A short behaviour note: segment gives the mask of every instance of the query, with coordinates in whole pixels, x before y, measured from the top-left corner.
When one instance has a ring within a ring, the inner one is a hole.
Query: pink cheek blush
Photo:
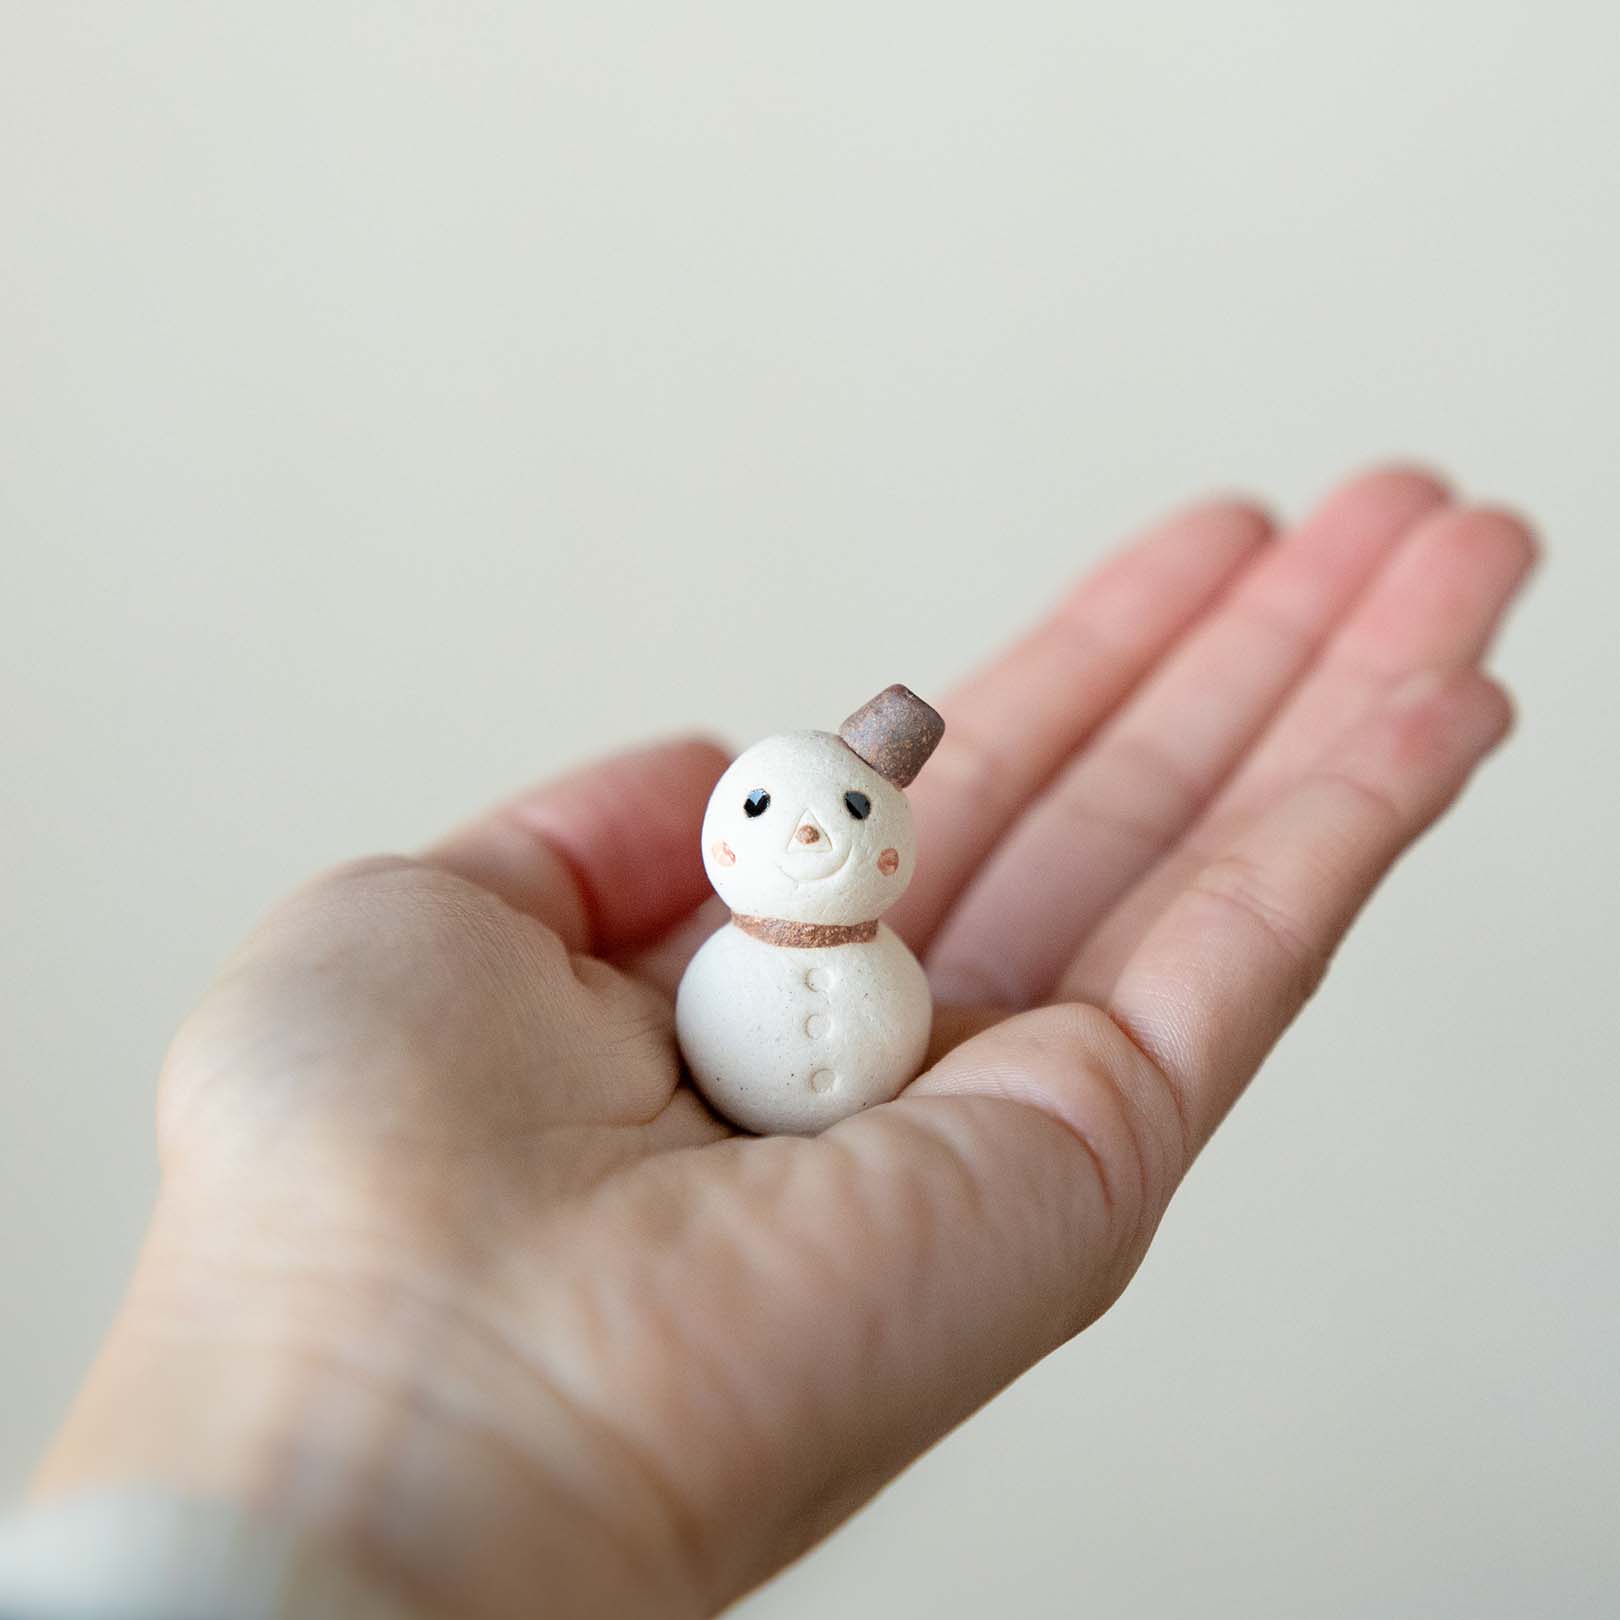
[[[885,876],[891,876],[899,869],[900,859],[897,849],[891,847],[883,850],[877,860],[877,867],[880,873]]]
[[[715,863],[723,867],[730,867],[736,865],[736,856],[729,844],[722,840],[717,840],[712,847],[712,853]]]

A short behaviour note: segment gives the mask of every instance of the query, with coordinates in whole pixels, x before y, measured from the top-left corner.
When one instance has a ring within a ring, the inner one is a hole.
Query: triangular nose
[[[827,831],[811,811],[806,810],[791,835],[788,846],[790,850],[822,850],[831,846]]]

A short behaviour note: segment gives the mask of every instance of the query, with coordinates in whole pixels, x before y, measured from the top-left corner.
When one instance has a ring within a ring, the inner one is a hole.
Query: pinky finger
[[[1473,770],[1510,730],[1512,708],[1502,689],[1472,670],[1452,674],[1426,673],[1414,677],[1276,806],[1241,834],[1226,852],[1199,872],[1154,925],[1123,969],[1110,1000],[1109,1012],[1163,1071],[1180,1103],[1190,1152],[1198,1150],[1320,981],[1330,958],[1355,916],[1398,857],[1452,803]]]

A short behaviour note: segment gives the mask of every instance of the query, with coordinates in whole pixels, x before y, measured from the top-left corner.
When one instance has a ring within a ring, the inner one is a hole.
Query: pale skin
[[[163,1186],[122,1314],[36,1481],[40,1495],[140,1480],[229,1496],[301,1522],[431,1615],[692,1616],[714,1612],[822,1537],[952,1426],[1107,1309],[1132,1277],[1185,1170],[1305,1001],[1363,901],[1509,729],[1508,700],[1478,666],[1535,550],[1521,520],[1464,502],[1427,474],[1386,468],[1352,480],[1287,529],[1247,502],[1211,501],[1171,516],[1064,597],[1045,620],[941,701],[946,740],[910,791],[920,848],[915,883],[889,919],[928,967],[942,1005],[929,1069],[899,1098],[810,1139],[736,1137],[681,1084],[670,1005],[682,964],[717,920],[698,857],[698,825],[725,754],[689,739],[621,755],[498,807],[418,858],[368,861],[313,880],[253,932],[175,1038],[158,1100]]]

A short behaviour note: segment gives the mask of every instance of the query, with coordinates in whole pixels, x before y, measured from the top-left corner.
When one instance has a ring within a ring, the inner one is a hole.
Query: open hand
[[[498,809],[417,860],[370,860],[313,881],[259,926],[178,1034],[162,1081],[160,1205],[124,1313],[38,1483],[44,1491],[139,1477],[258,1501],[317,1527],[428,1611],[467,1616],[708,1614],[787,1563],[1022,1370],[1097,1318],[1126,1286],[1186,1168],[1314,987],[1358,907],[1509,727],[1507,700],[1475,667],[1533,557],[1526,529],[1506,514],[1458,505],[1428,476],[1392,469],[1354,480],[1284,535],[1247,504],[1217,501],[1174,516],[1066,597],[1048,619],[942,703],[946,740],[912,790],[919,852],[917,881],[889,919],[927,964],[939,1001],[932,1066],[901,1096],[813,1139],[736,1137],[681,1082],[670,1000],[683,963],[718,920],[697,854],[700,814],[725,755],[689,740],[612,759]]]

